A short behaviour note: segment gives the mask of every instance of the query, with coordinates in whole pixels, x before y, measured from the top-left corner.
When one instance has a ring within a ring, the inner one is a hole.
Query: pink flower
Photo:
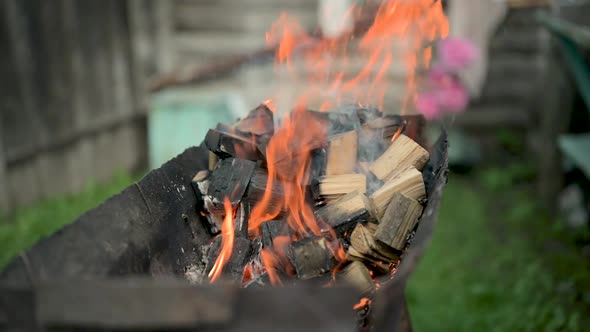
[[[479,57],[479,50],[472,42],[466,39],[456,38],[447,38],[440,41],[438,49],[438,56],[441,66],[445,68],[448,71],[456,71],[464,68],[468,66]]]
[[[464,87],[453,75],[437,70],[433,70],[429,75],[429,79],[428,90],[418,95],[415,105],[417,111],[430,120],[439,118],[446,113],[455,113],[464,111],[468,104],[469,97],[468,93]]]
[[[442,110],[450,112],[459,112],[463,111],[467,107],[468,101],[468,94],[465,88],[458,82],[452,79],[449,84],[436,90],[437,100],[440,107]]]
[[[425,93],[417,96],[415,105],[417,111],[423,115],[426,119],[430,120],[438,118],[440,115],[440,108],[438,104],[437,97],[435,94],[429,93]]]

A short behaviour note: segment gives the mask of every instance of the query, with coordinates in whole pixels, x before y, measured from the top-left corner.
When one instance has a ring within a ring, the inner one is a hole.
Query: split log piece
[[[367,295],[372,293],[375,289],[375,284],[371,277],[370,273],[366,266],[362,262],[358,261],[354,261],[347,265],[338,275],[336,279],[359,290],[362,295]]]
[[[256,161],[257,160],[265,160],[265,153],[259,148],[255,140],[250,137],[244,136],[234,133],[224,132],[214,129],[210,129],[205,138],[205,144],[209,150],[222,159],[233,157],[243,159]]]
[[[402,134],[397,137],[389,147],[370,167],[370,171],[380,179],[385,181],[389,180],[410,167],[413,167],[421,171],[429,160],[429,153],[417,143],[407,136]]]
[[[294,268],[299,279],[309,279],[328,272],[335,266],[336,262],[334,257],[329,247],[328,240],[322,237],[316,238],[305,238],[292,244],[289,258]]]
[[[371,257],[377,260],[387,263],[392,263],[399,260],[400,252],[390,247],[384,243],[377,241],[374,236],[375,231],[364,225],[359,224],[355,228],[350,237],[351,246],[359,253],[365,257]]]
[[[391,247],[401,251],[405,248],[407,237],[416,224],[422,212],[423,208],[419,202],[400,193],[395,193],[388,207],[375,232],[375,238]]]
[[[426,193],[422,175],[416,168],[411,167],[387,182],[370,196],[377,209],[377,214],[379,218],[382,218],[387,208],[395,193],[402,193],[408,197],[419,201],[425,198]]]
[[[365,174],[343,174],[341,175],[329,175],[322,177],[319,181],[320,196],[340,195],[344,195],[349,193],[353,191],[357,191],[361,193],[366,193],[366,189],[367,183]]]
[[[205,207],[209,213],[218,215],[225,214],[224,203],[224,198],[228,197],[233,209],[239,204],[247,189],[256,167],[256,163],[252,161],[232,158],[228,158],[220,161],[211,175],[206,197],[205,202]]]
[[[335,230],[339,237],[343,237],[346,232],[354,229],[357,223],[365,223],[377,220],[377,212],[370,199],[364,194],[357,191],[354,191],[327,205],[319,209],[314,213],[317,220],[322,222],[327,226]],[[325,233],[329,229],[323,229]]]
[[[288,224],[282,220],[271,220],[261,224],[261,232],[262,244],[263,248],[271,248],[273,245],[273,240],[279,236],[290,236],[290,232]]]
[[[337,175],[354,173],[357,160],[358,135],[357,131],[351,131],[335,136],[329,138],[327,162],[325,174],[328,175]]]

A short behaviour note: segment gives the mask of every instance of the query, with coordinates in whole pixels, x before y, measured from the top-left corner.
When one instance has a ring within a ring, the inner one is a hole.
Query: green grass
[[[516,190],[500,192],[493,192],[480,188],[473,179],[469,180],[452,177],[445,191],[439,218],[432,244],[408,284],[408,298],[412,320],[416,331],[579,331],[589,323],[584,320],[588,303],[580,301],[590,280],[587,263],[568,245],[564,235],[545,218],[526,192]],[[562,252],[542,250],[543,244],[547,239],[560,242],[565,247]],[[570,280],[577,274],[578,280]]]
[[[0,267],[4,266],[8,261],[22,250],[27,248],[33,244],[40,238],[54,232],[86,211],[96,206],[110,196],[117,193],[134,181],[136,177],[121,173],[114,176],[107,184],[89,184],[85,190],[79,194],[49,199],[25,208],[20,209],[8,217],[0,218]]]

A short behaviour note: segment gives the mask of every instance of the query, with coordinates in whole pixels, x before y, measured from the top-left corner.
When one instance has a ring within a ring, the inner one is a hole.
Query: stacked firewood
[[[204,266],[204,274],[209,273],[221,249],[221,232],[227,213],[227,201],[231,205],[233,222],[233,241],[232,254],[223,270],[223,276],[249,287],[270,284],[272,274],[279,275],[283,282],[321,278],[345,283],[357,288],[364,294],[370,294],[374,290],[376,277],[390,274],[399,261],[420,218],[426,195],[422,172],[429,159],[428,151],[404,133],[410,124],[407,117],[384,115],[378,110],[356,106],[342,108],[334,112],[305,111],[306,117],[326,128],[326,139],[306,146],[312,157],[308,171],[307,182],[299,184],[305,193],[307,204],[312,207],[322,235],[303,236],[294,232],[285,221],[288,216],[283,204],[287,190],[281,181],[272,181],[273,187],[268,189],[269,171],[266,149],[275,132],[273,114],[265,105],[261,105],[233,126],[219,125],[207,133],[204,143],[210,151],[210,169],[199,171],[193,179],[193,187],[199,198],[198,210],[211,234],[215,236],[209,249]],[[272,266],[277,271],[266,271],[261,262],[262,251],[276,247],[279,239],[288,239],[283,248],[289,260]],[[263,223],[255,230],[248,226],[250,213],[263,199],[267,199],[269,210],[279,211],[274,218]],[[298,151],[284,151],[292,154]],[[338,250],[345,256],[338,255]]]

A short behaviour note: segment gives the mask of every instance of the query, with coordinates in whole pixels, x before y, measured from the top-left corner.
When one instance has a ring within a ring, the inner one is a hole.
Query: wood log
[[[229,199],[233,209],[235,209],[242,199],[253,175],[257,163],[252,161],[232,158],[228,158],[220,161],[211,175],[205,199],[205,208],[209,213],[218,215],[225,214],[224,201],[225,196]]]
[[[292,244],[291,249],[289,254],[289,258],[294,268],[299,279],[309,279],[320,275],[330,271],[335,266],[336,262],[329,245],[328,240],[322,237],[317,238],[306,238]]]
[[[251,209],[251,205],[247,202],[241,202],[236,209],[234,221],[234,232],[236,239],[237,237],[248,239],[248,223],[250,216]]]
[[[375,284],[368,269],[362,262],[358,261],[353,261],[342,270],[337,276],[337,280],[353,287],[359,290],[362,295],[367,295],[373,293],[375,290]]]
[[[214,153],[210,151],[209,152],[208,163],[208,167],[209,171],[213,171],[215,168],[219,159],[219,157]]]
[[[244,238],[235,238],[233,244],[232,253],[226,264],[223,268],[221,274],[223,278],[234,282],[238,282],[242,280],[244,268],[251,258],[252,254],[252,246],[250,241]],[[207,261],[205,269],[205,274],[208,274],[212,269],[221,250],[222,237],[220,235],[215,238],[210,247],[207,256]]]
[[[376,221],[377,215],[377,211],[369,198],[364,194],[357,191],[354,191],[331,203],[321,208],[315,212],[315,216],[324,232],[329,232],[328,226],[331,227],[339,236],[343,237],[345,233],[354,229],[357,223],[366,223],[372,221]]]
[[[244,136],[234,133],[222,131],[215,129],[210,129],[205,138],[205,144],[209,150],[222,159],[233,157],[237,158],[255,161],[258,160],[265,160],[265,153],[258,146],[255,140],[250,137]],[[233,129],[225,129],[229,131]]]
[[[394,194],[398,192],[403,194],[411,198],[419,201],[425,198],[426,193],[422,175],[416,168],[411,167],[387,182],[370,196],[376,207],[378,217],[382,218]]]
[[[422,205],[417,201],[408,197],[401,193],[395,193],[375,232],[375,238],[391,247],[401,251],[405,247],[407,238],[410,232],[414,227],[418,221],[423,209]]]
[[[375,230],[369,226],[358,224],[355,228],[350,237],[351,246],[359,253],[365,257],[371,257],[376,260],[388,263],[393,263],[399,261],[400,252],[376,240],[374,236]]]
[[[389,180],[410,167],[413,167],[421,171],[429,160],[429,153],[417,143],[408,137],[402,134],[397,137],[387,150],[370,166],[370,171],[383,181]]]
[[[220,233],[222,221],[222,216],[210,214],[205,207],[205,205],[212,205],[211,199],[207,196],[207,192],[209,187],[210,182],[208,178],[204,176],[205,172],[209,171],[199,171],[195,176],[191,182],[193,189],[197,198],[195,207],[197,212],[201,216],[200,220],[204,221],[206,227],[210,234],[213,235]]]
[[[263,248],[269,248],[273,247],[273,242],[276,237],[281,236],[290,236],[290,230],[288,225],[285,221],[281,220],[272,220],[262,223],[261,228],[261,234],[262,244]]]
[[[256,167],[253,174],[243,199],[244,202],[247,202],[254,206],[262,200],[267,189],[271,191],[271,197],[268,210],[272,211],[276,211],[276,209],[282,209],[284,200],[284,192],[280,181],[274,181],[272,188],[267,188],[268,176],[267,170],[261,167]]]
[[[203,212],[204,210],[203,203],[203,195],[207,194],[206,193],[206,189],[202,191],[200,187],[205,181],[208,175],[208,171],[204,170],[206,171],[200,171],[195,175],[191,181],[191,186],[193,189],[197,198],[197,202],[196,207],[197,212]]]
[[[274,130],[273,116],[272,112],[266,105],[262,104],[250,111],[247,117],[241,120],[236,124],[236,128],[239,132],[259,136],[267,135],[272,134]]]
[[[320,178],[319,183],[319,194],[322,196],[342,196],[356,190],[361,193],[366,193],[367,183],[365,174],[343,174],[341,175],[330,175]]]
[[[390,272],[393,265],[392,264],[381,261],[369,256],[364,256],[351,246],[348,250],[347,255],[347,259],[353,261],[358,261],[371,266],[372,270],[384,274]]]
[[[325,174],[328,175],[338,175],[354,173],[357,159],[358,133],[355,131],[350,131],[330,138],[328,144],[328,152],[326,169]]]

